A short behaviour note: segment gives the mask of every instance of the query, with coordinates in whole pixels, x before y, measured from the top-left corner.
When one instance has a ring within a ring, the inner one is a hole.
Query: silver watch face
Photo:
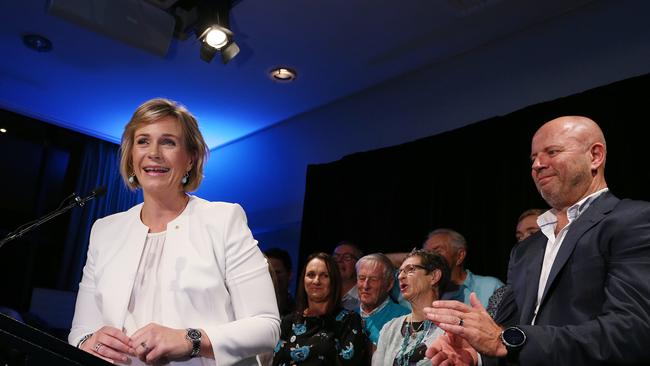
[[[504,330],[501,336],[503,343],[508,347],[517,348],[515,347],[520,347],[524,344],[526,340],[526,336],[524,332],[520,328],[514,327],[509,327]]]
[[[193,341],[199,341],[201,338],[201,333],[199,330],[195,329],[188,329],[187,334],[187,338]]]

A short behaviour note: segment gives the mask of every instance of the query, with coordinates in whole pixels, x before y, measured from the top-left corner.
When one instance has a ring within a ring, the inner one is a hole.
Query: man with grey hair
[[[410,313],[410,310],[392,301],[389,296],[389,292],[394,285],[393,268],[391,261],[383,253],[374,253],[361,258],[356,262],[357,285],[360,303],[360,314],[364,322],[364,326],[367,334],[372,343],[376,347],[381,329],[386,323],[394,318]]]
[[[423,244],[422,249],[437,253],[443,257],[449,264],[451,271],[451,280],[446,291],[442,294],[441,299],[446,300],[456,300],[470,305],[470,295],[473,291],[483,305],[487,306],[490,297],[494,291],[504,285],[500,280],[494,277],[476,275],[464,267],[464,262],[467,255],[467,246],[465,238],[458,232],[448,228],[439,228],[429,233],[427,239]]]

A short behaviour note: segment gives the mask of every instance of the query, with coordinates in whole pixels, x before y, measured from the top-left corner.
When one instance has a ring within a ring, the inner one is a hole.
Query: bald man
[[[427,351],[433,365],[456,363],[467,350],[473,348],[482,355],[484,364],[549,365],[637,365],[650,363],[650,247],[650,203],[619,199],[609,192],[605,179],[606,144],[602,131],[595,122],[585,117],[569,116],[555,119],[543,125],[534,135],[531,146],[532,178],[538,190],[551,209],[540,216],[538,221],[543,235],[533,235],[512,250],[508,273],[509,289],[505,295],[496,320],[492,320],[473,295],[470,306],[455,301],[438,301],[425,310],[427,317],[452,336],[442,338]],[[464,357],[471,364],[475,359]]]

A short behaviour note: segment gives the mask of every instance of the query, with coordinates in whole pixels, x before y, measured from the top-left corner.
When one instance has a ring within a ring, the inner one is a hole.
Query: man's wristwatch
[[[525,344],[526,340],[526,335],[523,330],[515,326],[504,329],[501,333],[500,337],[502,342],[505,346],[508,352],[506,359],[511,360],[517,360],[520,349]]]
[[[186,335],[186,339],[190,341],[192,345],[192,350],[190,356],[191,358],[196,357],[199,355],[201,348],[201,339],[202,335],[200,330],[191,328],[188,328],[187,331]]]

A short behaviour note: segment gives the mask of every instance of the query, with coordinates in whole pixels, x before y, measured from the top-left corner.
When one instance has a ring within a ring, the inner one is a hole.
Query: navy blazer
[[[517,325],[527,334],[527,341],[518,353],[509,357],[510,364],[531,365],[627,365],[650,364],[650,202],[620,200],[606,191],[593,201],[590,207],[572,223],[552,266],[537,315],[535,325],[531,325],[536,303],[539,280],[547,239],[540,231],[512,249],[507,278],[511,288],[504,296],[496,317],[497,322],[504,325]],[[484,363],[489,366],[494,361],[486,358]],[[502,365],[507,360],[498,360]]]

